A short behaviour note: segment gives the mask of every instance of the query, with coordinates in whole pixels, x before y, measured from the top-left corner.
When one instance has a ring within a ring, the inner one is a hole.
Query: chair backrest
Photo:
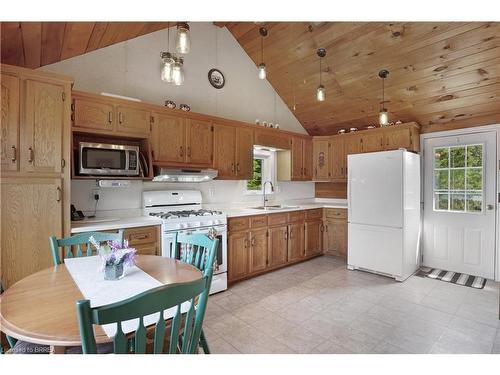
[[[90,232],[80,233],[70,237],[61,239],[58,239],[54,236],[49,237],[49,241],[54,265],[61,264],[64,258],[88,256],[94,255],[93,252],[92,246],[89,240],[91,236],[99,243],[107,241],[115,241],[123,244],[124,240],[124,231],[119,229],[118,233],[96,232]],[[61,254],[59,250],[61,247]]]
[[[146,352],[147,342],[147,332],[150,332],[150,327],[146,328],[144,322],[144,317],[156,313],[160,313],[153,330],[153,353],[160,353],[167,352],[171,354],[181,353],[186,354],[192,354],[197,353],[204,313],[196,305],[197,300],[199,307],[200,300],[207,287],[207,278],[203,277],[193,282],[165,285],[147,291],[123,301],[103,306],[91,308],[89,300],[81,300],[77,302],[77,310],[83,353],[90,354],[97,354],[97,346],[94,335],[93,324],[100,325],[116,323],[117,327],[115,336],[113,338],[114,353],[131,353],[142,354]],[[138,327],[132,335],[132,339],[122,331],[122,322],[132,319],[139,319]],[[175,312],[169,328],[167,326],[163,311],[174,307]],[[181,306],[185,301],[190,304],[183,324]],[[164,349],[165,337],[169,337],[169,347]],[[170,335],[166,336],[168,332],[167,328],[170,329]],[[129,343],[133,343],[132,348]],[[185,326],[181,329],[182,324]]]

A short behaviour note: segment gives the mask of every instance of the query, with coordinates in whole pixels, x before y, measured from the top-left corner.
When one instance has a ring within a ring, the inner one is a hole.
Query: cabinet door
[[[303,173],[303,179],[307,181],[311,181],[313,178],[313,147],[312,140],[303,140],[303,157],[302,161]]]
[[[311,222],[306,222],[305,227],[305,255],[308,256],[316,254],[320,254],[322,251],[322,240],[323,228],[322,221],[313,221]]]
[[[184,120],[182,117],[160,114],[154,114],[153,117],[152,136],[153,160],[159,162],[176,164],[177,163],[183,163],[185,159],[185,133]]]
[[[91,99],[76,97],[73,98],[73,113],[72,118],[73,122],[73,126],[77,127],[108,131],[113,131],[115,120],[114,107],[110,104],[103,100]]]
[[[212,123],[209,121],[186,119],[186,135],[187,139],[186,146],[187,147],[186,162],[191,165],[208,167],[212,165],[213,153],[213,130]]]
[[[15,178],[2,178],[1,185],[1,220],[2,224],[1,233],[1,247],[2,251],[1,272],[1,280],[4,288],[7,288],[17,281],[39,270],[52,266],[52,260],[48,238],[53,235],[58,238],[62,238],[63,208],[62,180],[50,178],[31,178],[27,179]]]
[[[63,103],[63,94],[64,90],[63,86],[40,81],[28,80],[26,82],[25,107],[25,125],[21,132],[21,166],[23,170],[27,171],[43,173],[60,173],[62,168],[62,139],[65,109]]]
[[[228,235],[228,277],[229,281],[241,279],[249,274],[249,257],[250,249],[249,232],[241,232],[239,233],[233,233]]]
[[[400,148],[405,148],[411,150],[413,146],[412,143],[412,137],[411,130],[406,127],[399,127],[395,126],[384,130],[385,150],[396,150]]]
[[[380,151],[384,150],[383,140],[384,136],[382,131],[378,130],[372,130],[362,134],[361,139],[361,150],[363,153]]]
[[[313,162],[314,172],[313,176],[315,181],[329,181],[330,177],[329,146],[329,139],[317,139],[313,141]]]
[[[214,168],[218,170],[218,178],[234,178],[235,173],[236,132],[234,127],[222,125],[214,125]]]
[[[342,180],[346,179],[345,169],[345,165],[344,157],[345,159],[344,144],[344,140],[342,135],[338,136],[333,136],[330,142],[331,146],[330,148],[331,160],[331,176],[332,180]]]
[[[273,267],[281,265],[287,263],[287,256],[288,226],[281,226],[279,227],[275,227],[269,228],[269,245],[268,249],[269,259],[269,266]]]
[[[235,163],[236,177],[239,179],[251,179],[253,174],[253,151],[254,137],[253,130],[248,128],[236,128],[236,156]]]
[[[291,158],[291,180],[303,180],[304,176],[303,165],[303,140],[298,137],[292,137]]]
[[[151,123],[151,112],[147,110],[136,108],[121,105],[116,107],[116,111],[118,119],[117,126],[117,131],[132,134],[144,135],[146,136],[150,133]]]
[[[348,135],[350,136],[345,136],[344,141],[344,168],[345,178],[347,178],[348,163],[347,162],[347,156],[351,154],[356,154],[361,152],[361,148],[360,137],[357,135]]]
[[[268,245],[267,228],[256,230],[250,231],[250,239],[251,243],[250,252],[250,262],[249,269],[250,273],[261,271],[267,268],[268,258],[267,260],[268,254],[267,253]]]
[[[328,254],[337,256],[346,257],[347,253],[347,220],[327,220],[325,228],[325,237],[326,241],[325,252]]]
[[[305,254],[304,253],[304,223],[298,223],[296,224],[290,224],[288,227],[288,262],[299,260],[303,258]]]
[[[1,74],[1,117],[0,160],[0,166],[2,171],[15,171],[19,169],[19,131],[20,109],[20,82],[18,77],[5,74]]]

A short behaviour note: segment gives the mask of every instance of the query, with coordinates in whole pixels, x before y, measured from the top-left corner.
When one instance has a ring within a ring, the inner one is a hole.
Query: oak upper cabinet
[[[228,281],[233,281],[241,279],[248,275],[250,271],[249,266],[250,243],[248,231],[232,233],[228,234]]]
[[[268,249],[269,259],[269,266],[272,267],[282,265],[287,262],[288,242],[288,228],[285,224],[284,226],[273,227],[269,228],[269,245]]]
[[[411,151],[419,152],[419,126],[415,123],[408,123],[408,124],[392,126],[384,129],[384,150],[396,150],[400,148],[404,148]]]
[[[208,167],[212,165],[213,157],[213,126],[211,121],[198,120],[190,119],[186,119],[186,163],[190,165],[203,166]]]
[[[253,130],[248,128],[238,127],[236,130],[236,141],[235,164],[235,174],[237,179],[251,179],[253,174],[253,155],[254,135]]]
[[[98,98],[75,96],[74,94],[73,98],[72,111],[73,109],[72,118],[74,127],[83,128],[91,130],[99,130],[109,132],[113,132],[116,120],[115,118],[113,105],[105,101]]]
[[[19,170],[19,140],[20,118],[20,80],[18,77],[2,73],[1,76],[1,115],[0,162],[0,167],[2,171],[15,171]]]
[[[63,133],[65,110],[63,103],[67,94],[63,85],[30,79],[26,79],[25,83],[24,110],[24,127],[22,128],[20,153],[21,167],[25,171],[41,173],[60,173],[62,168],[63,140]]]
[[[63,237],[63,198],[62,194],[63,180],[59,178],[31,178],[3,177],[1,181],[1,220],[2,224],[1,247],[2,251],[1,276],[3,287],[7,288],[14,283],[27,276],[42,269],[52,266],[52,261],[48,239],[52,234],[58,238]]]
[[[372,152],[376,152],[384,149],[384,133],[380,131],[367,131],[361,134],[361,152],[365,153]]]
[[[329,138],[315,138],[313,141],[313,169],[314,167],[313,177],[314,181],[330,181],[330,175],[329,144]]]
[[[330,144],[331,166],[331,180],[335,182],[336,181],[342,181],[346,179],[345,169],[346,170],[345,162],[344,143],[344,139],[340,136],[336,136],[331,138]]]
[[[321,253],[323,249],[322,244],[322,239],[324,227],[322,221],[323,220],[316,220],[312,221],[306,221],[305,226],[305,256],[309,256]]]
[[[268,264],[268,232],[266,227],[261,229],[257,229],[250,232],[250,243],[249,266],[249,272],[254,273],[265,270]]]
[[[293,224],[289,224],[288,229],[288,256],[287,260],[290,262],[302,259],[304,256],[304,223],[295,223]]]
[[[344,170],[345,178],[347,178],[348,174],[348,163],[347,159],[348,155],[355,154],[357,154],[361,152],[361,142],[360,137],[356,135],[358,134],[353,134],[351,135],[344,135],[344,158],[343,156]]]
[[[117,126],[117,131],[129,134],[149,135],[151,127],[151,113],[149,110],[140,108],[123,105],[116,106]]]
[[[152,143],[153,157],[153,162],[180,164],[184,162],[185,158],[185,133],[184,118],[167,114],[153,113],[152,135],[151,139]]]
[[[253,158],[253,133],[252,129],[227,125],[216,124],[214,127],[214,168],[218,170],[218,179],[251,179],[253,168],[252,164]]]
[[[297,181],[303,181],[312,180],[313,168],[313,149],[312,140],[307,139],[299,137],[292,137],[291,150],[291,179]]]

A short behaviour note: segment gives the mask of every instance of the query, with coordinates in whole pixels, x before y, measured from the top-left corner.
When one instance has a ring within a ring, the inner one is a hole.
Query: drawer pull
[[[108,122],[111,123],[113,122],[113,115],[112,111],[109,111],[108,114]]]
[[[57,187],[56,190],[56,201],[59,202],[62,200],[62,191],[61,187]]]
[[[33,162],[34,158],[34,152],[32,147],[29,147],[28,152],[29,150],[28,157],[28,162],[31,163]]]
[[[133,239],[134,240],[143,240],[148,238],[151,236],[148,234],[145,234],[141,235],[132,235],[128,238],[131,240]]]
[[[13,145],[11,148],[12,148],[12,156],[11,160],[12,162],[16,162],[17,158],[17,151],[16,146]]]

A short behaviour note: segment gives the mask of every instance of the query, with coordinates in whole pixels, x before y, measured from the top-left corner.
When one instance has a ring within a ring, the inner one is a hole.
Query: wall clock
[[[208,78],[210,83],[214,88],[219,89],[223,88],[225,84],[225,78],[223,74],[220,70],[213,68],[208,73]]]

